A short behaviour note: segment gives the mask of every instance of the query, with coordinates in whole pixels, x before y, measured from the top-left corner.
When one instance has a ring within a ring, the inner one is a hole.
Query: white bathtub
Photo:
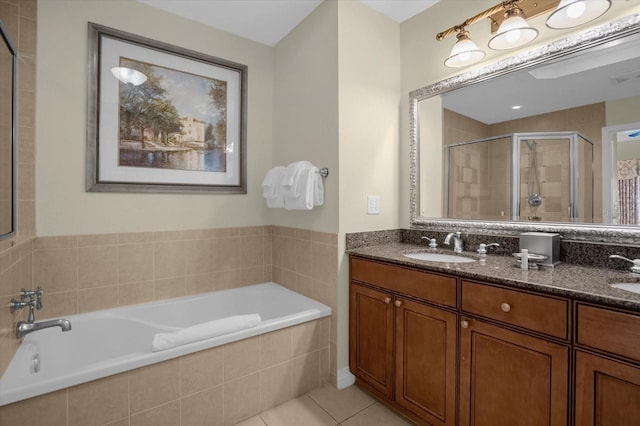
[[[0,381],[0,406],[24,399],[158,362],[331,315],[331,308],[272,282],[169,300],[64,317],[72,323],[72,330],[64,333],[57,327],[38,331],[25,336],[18,350]],[[210,321],[231,316],[260,313],[262,321],[255,327],[157,352],[152,352],[152,341],[155,333],[173,331]],[[39,371],[35,373],[34,356],[39,358]]]

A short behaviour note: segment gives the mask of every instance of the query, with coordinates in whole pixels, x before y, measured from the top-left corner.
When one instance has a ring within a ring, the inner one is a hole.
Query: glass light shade
[[[592,21],[601,16],[608,11],[611,6],[611,0],[561,0],[557,8],[548,18],[546,22],[546,26],[552,29],[565,29],[575,27]]]
[[[444,61],[444,65],[453,68],[457,68],[473,64],[482,60],[486,55],[484,51],[480,50],[476,44],[470,39],[467,31],[462,31],[457,36],[458,39],[453,48],[449,57]]]
[[[139,71],[130,68],[122,67],[113,67],[111,70],[112,74],[119,80],[124,83],[130,83],[137,86],[143,83],[147,80],[147,76]]]
[[[499,28],[496,35],[490,39],[488,46],[494,50],[506,50],[522,46],[534,40],[538,35],[538,30],[528,25],[525,19],[520,16],[521,12],[518,8],[507,12],[505,16],[508,17],[502,23]]]

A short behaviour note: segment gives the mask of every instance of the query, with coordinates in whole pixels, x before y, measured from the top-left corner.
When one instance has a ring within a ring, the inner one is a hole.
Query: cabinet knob
[[[386,303],[384,304],[389,304],[391,302],[391,298],[389,297],[385,297],[384,302]]]
[[[395,302],[395,306],[398,307],[400,307],[402,305],[402,301],[400,300],[396,300]]]
[[[502,303],[501,306],[501,310],[506,313],[507,311],[508,313],[511,309],[511,306],[507,303]]]
[[[469,327],[469,321],[465,320],[463,320],[460,322],[460,326],[465,329]]]

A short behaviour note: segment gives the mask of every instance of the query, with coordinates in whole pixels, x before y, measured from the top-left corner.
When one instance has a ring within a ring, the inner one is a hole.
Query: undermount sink
[[[437,253],[420,252],[418,253],[412,253],[402,254],[406,257],[417,260],[446,263],[469,263],[477,261],[472,258],[462,256]]]
[[[611,287],[623,290],[640,294],[640,283],[613,283],[615,284],[610,284]]]

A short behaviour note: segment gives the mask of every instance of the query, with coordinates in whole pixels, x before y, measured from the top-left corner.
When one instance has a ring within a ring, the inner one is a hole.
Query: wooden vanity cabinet
[[[576,303],[575,358],[575,426],[640,426],[640,318],[637,314]]]
[[[457,317],[456,313],[428,302],[456,307],[457,280],[452,277],[424,272],[352,257],[350,272],[350,370],[356,377],[358,384],[370,390],[418,424],[437,425],[456,425],[456,359]],[[421,298],[412,297],[397,289],[409,292],[419,294]]]
[[[461,280],[460,359],[460,425],[489,426],[541,426],[567,426],[569,417],[569,376],[570,347],[568,342],[558,341],[552,338],[568,339],[569,333],[568,313],[570,304],[568,300],[544,296],[481,283]]]

